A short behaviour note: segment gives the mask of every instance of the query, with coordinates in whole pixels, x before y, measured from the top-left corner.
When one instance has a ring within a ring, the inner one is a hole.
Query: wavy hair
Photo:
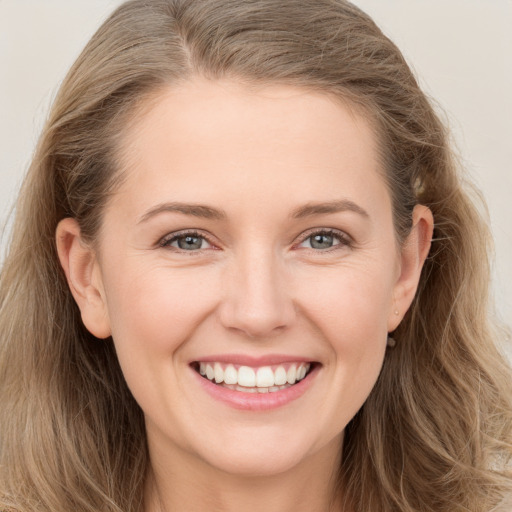
[[[387,353],[379,380],[362,408],[347,427],[338,482],[348,507],[358,512],[418,512],[507,511],[511,510],[512,382],[510,367],[498,349],[500,333],[489,321],[489,233],[476,205],[479,200],[465,185],[446,131],[397,48],[362,11],[343,0],[131,0],[119,7],[91,39],[63,82],[41,136],[18,201],[9,252],[0,275],[0,509],[27,512],[141,512],[148,459],[143,414],[127,388],[111,340],[99,341],[84,328],[58,261],[54,239],[56,226],[64,217],[76,217],[84,235],[93,241],[101,222],[102,212],[121,179],[118,151],[121,135],[159,90],[199,75],[213,80],[226,78],[249,84],[288,84],[340,97],[364,111],[379,137],[383,167],[392,199],[397,239],[400,244],[411,228],[411,209],[419,203],[429,206],[435,218],[434,242],[414,302],[394,336],[398,345]]]

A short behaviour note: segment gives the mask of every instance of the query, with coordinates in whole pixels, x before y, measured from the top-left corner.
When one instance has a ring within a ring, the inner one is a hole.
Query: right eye
[[[211,249],[213,247],[203,235],[195,232],[184,232],[172,235],[171,235],[162,240],[160,244],[161,247],[167,247],[180,250],[178,251],[194,252],[207,249]]]

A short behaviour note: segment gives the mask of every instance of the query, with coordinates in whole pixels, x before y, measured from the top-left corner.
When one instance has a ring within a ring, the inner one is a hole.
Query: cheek
[[[338,389],[339,393],[328,394],[324,405],[325,424],[330,425],[332,435],[346,426],[367,399],[380,373],[386,350],[387,326],[388,313],[393,294],[392,280],[388,273],[344,268],[338,269],[329,276],[317,277],[313,286],[303,296],[302,308],[310,324],[319,329],[323,346],[332,354],[326,361],[325,370],[328,374],[332,389]]]
[[[386,337],[389,311],[393,298],[393,282],[389,272],[382,271],[379,267],[375,269],[368,266],[357,268],[355,266],[332,269],[323,273],[317,272],[313,279],[303,279],[303,282],[315,283],[313,286],[302,286],[301,301],[303,311],[312,323],[321,328],[325,338],[336,344],[337,349],[361,351],[367,346],[382,342]]]
[[[196,329],[214,307],[216,284],[214,276],[207,276],[196,273],[195,277],[166,268],[127,269],[120,265],[115,272],[110,273],[111,278],[106,289],[113,341],[121,368],[131,392],[146,414],[154,415],[163,414],[172,417],[171,411],[161,407],[169,400],[168,389],[181,389],[176,370],[183,362],[181,348],[186,345]],[[131,276],[129,280],[123,279],[123,275]]]
[[[106,292],[113,337],[119,347],[127,345],[134,349],[156,355],[176,349],[191,335],[194,330],[210,313],[215,307],[215,302],[218,297],[218,279],[214,274],[191,270],[185,272],[161,267],[155,267],[137,271],[130,269],[111,274],[115,277],[110,282]],[[122,274],[131,276],[129,280],[122,279]]]

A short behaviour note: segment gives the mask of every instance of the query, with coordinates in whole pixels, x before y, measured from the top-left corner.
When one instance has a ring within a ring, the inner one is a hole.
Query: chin
[[[313,447],[303,440],[291,438],[280,434],[272,438],[257,436],[244,436],[244,439],[238,439],[234,434],[231,442],[217,443],[208,447],[202,459],[210,466],[226,473],[248,477],[262,477],[280,474],[289,471],[305,462],[313,451]]]
[[[284,473],[291,470],[299,465],[301,461],[301,457],[291,457],[285,454],[280,453],[265,457],[250,457],[237,455],[230,457],[217,458],[214,460],[208,460],[207,463],[215,469],[231,475],[237,475],[243,477],[269,477]]]

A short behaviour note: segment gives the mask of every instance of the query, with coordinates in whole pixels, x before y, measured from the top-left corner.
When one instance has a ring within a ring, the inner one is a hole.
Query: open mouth
[[[219,386],[245,393],[272,393],[292,387],[307,377],[311,372],[317,363],[309,362],[286,363],[278,365],[254,367],[210,361],[206,362],[198,361],[191,364],[192,368],[204,378]]]

